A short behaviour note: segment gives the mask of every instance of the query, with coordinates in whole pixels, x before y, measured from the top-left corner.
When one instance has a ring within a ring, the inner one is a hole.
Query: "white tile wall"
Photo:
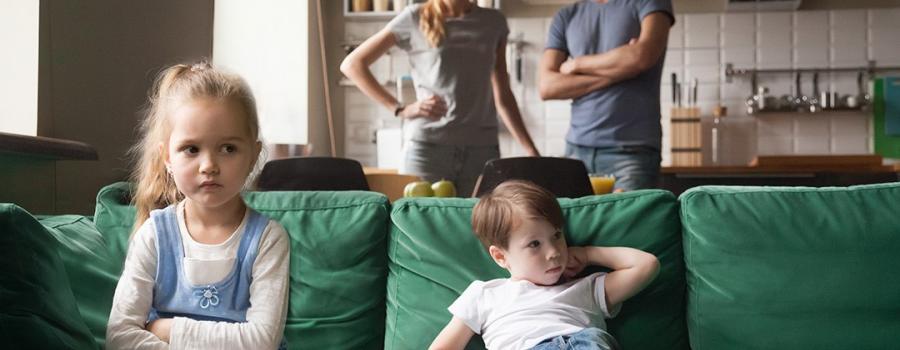
[[[744,164],[756,154],[849,154],[872,153],[870,117],[860,113],[840,114],[746,116],[745,100],[750,94],[749,79],[735,78],[727,84],[722,68],[726,62],[738,68],[848,67],[865,66],[868,60],[877,60],[878,65],[900,65],[900,45],[896,37],[900,31],[900,8],[890,9],[704,14],[676,14],[676,24],[670,29],[660,97],[663,117],[663,165],[669,164],[668,137],[668,118],[671,101],[670,74],[675,72],[681,82],[696,78],[700,81],[698,101],[705,115],[714,104],[726,106],[731,116],[724,125],[723,134],[732,136],[723,151],[724,163]],[[519,82],[512,76],[511,86],[534,142],[544,155],[563,156],[569,119],[569,101],[541,101],[537,92],[538,66],[551,18],[508,18],[512,39],[519,34],[526,44],[523,48],[523,79]],[[374,162],[375,147],[369,135],[391,118],[388,114],[352,87],[345,87],[345,101],[348,156],[363,157],[364,163]],[[820,90],[830,90],[845,94],[856,94],[856,73],[829,74],[824,73],[819,76]],[[372,67],[376,77],[386,79],[409,70],[406,57],[400,53],[382,59]],[[345,42],[359,42],[384,27],[384,22],[349,22],[345,24]],[[786,74],[760,77],[759,84],[768,87],[773,95],[793,94],[795,77]],[[521,148],[507,132],[500,135],[501,153],[505,156],[523,155]],[[811,75],[802,75],[803,93],[812,94]]]

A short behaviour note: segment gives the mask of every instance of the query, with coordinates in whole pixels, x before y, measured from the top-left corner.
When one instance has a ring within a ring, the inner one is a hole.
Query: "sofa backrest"
[[[362,191],[310,192],[249,192],[245,197],[249,205],[261,213],[281,223],[287,230],[291,239],[290,281],[291,287],[285,334],[291,348],[314,349],[381,349],[383,345],[385,310],[384,304],[387,269],[386,240],[389,215],[389,202],[383,194]]]
[[[385,349],[425,349],[452,316],[446,309],[472,281],[508,277],[508,273],[493,262],[471,230],[471,213],[476,199],[444,199],[423,198],[399,200],[392,209],[388,251],[389,265]],[[661,262],[661,273],[646,289],[625,303],[620,314],[607,322],[610,331],[625,349],[687,349],[688,343],[684,312],[684,268],[678,207],[675,197],[668,191],[646,190],[612,195],[584,197],[577,199],[559,199],[566,221],[564,230],[570,245],[630,246],[654,253]],[[485,348],[477,336],[468,348]]]
[[[0,280],[0,339],[4,348],[23,349],[98,349],[88,327],[80,316],[64,265],[59,253],[75,247],[64,245],[72,241],[59,242],[54,232],[39,223],[30,213],[13,204],[0,203]],[[60,221],[67,221],[74,218],[68,217]]]
[[[688,291],[687,314],[691,347],[695,350],[740,348],[749,349],[895,349],[900,342],[900,269],[897,261],[900,248],[900,183],[841,188],[786,188],[705,186],[689,190],[680,197]]]

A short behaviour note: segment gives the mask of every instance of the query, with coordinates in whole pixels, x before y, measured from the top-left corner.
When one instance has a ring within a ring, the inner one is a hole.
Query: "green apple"
[[[431,187],[431,183],[424,181],[415,181],[417,182],[412,182],[406,185],[404,189],[404,197],[429,197],[434,196],[434,192]]]
[[[456,197],[457,194],[456,189],[453,183],[449,181],[445,180],[441,180],[432,184],[431,187],[436,197]]]

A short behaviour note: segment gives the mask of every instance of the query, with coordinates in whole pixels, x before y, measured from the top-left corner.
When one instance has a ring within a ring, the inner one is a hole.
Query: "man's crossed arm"
[[[633,39],[627,44],[603,53],[578,57],[568,61],[566,52],[555,49],[546,49],[540,63],[539,91],[542,99],[571,99],[631,78],[652,67],[657,63],[665,51],[671,20],[669,16],[662,12],[654,12],[644,17],[641,23],[641,30],[639,38]]]

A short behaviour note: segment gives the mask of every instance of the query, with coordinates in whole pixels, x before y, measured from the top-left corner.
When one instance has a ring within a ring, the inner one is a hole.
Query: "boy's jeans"
[[[612,350],[619,349],[618,344],[610,334],[598,328],[587,328],[569,335],[558,336],[544,340],[531,350]]]

